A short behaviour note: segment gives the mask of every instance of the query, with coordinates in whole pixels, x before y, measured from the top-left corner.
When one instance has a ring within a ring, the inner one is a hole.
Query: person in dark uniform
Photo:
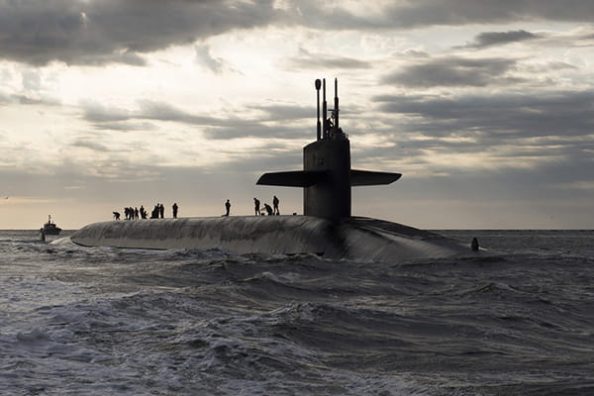
[[[173,218],[177,218],[178,211],[178,207],[177,203],[174,203],[172,206],[172,208]]]
[[[273,213],[273,209],[269,204],[265,203],[264,205],[265,211],[266,211],[268,216],[271,216],[275,213]]]
[[[162,220],[164,217],[164,206],[163,204],[159,204],[159,215]]]
[[[276,215],[280,215],[279,208],[279,200],[276,195],[275,197],[274,195],[273,200],[273,214]]]
[[[254,203],[255,215],[258,216],[260,215],[260,201],[256,198],[254,198]]]
[[[229,199],[227,199],[225,203],[226,212],[224,216],[229,216],[230,212],[231,205]]]
[[[479,251],[480,246],[479,245],[478,239],[475,237],[474,237],[471,242],[471,250],[474,251]]]

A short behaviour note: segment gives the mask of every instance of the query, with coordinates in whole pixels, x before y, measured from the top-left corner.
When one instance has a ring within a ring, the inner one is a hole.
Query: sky
[[[281,213],[302,213],[302,189],[255,185],[263,172],[302,169],[302,147],[316,138],[315,78],[338,78],[342,128],[350,137],[353,168],[403,173],[403,177],[391,186],[353,187],[353,214],[380,218],[421,228],[528,229],[593,229],[594,223],[594,1],[590,0],[436,0],[353,1],[273,0],[251,1],[173,0],[0,0],[0,229],[38,229],[50,214],[62,228],[75,229],[92,222],[110,220],[114,210],[143,205],[149,210],[159,201],[170,215],[172,202],[178,202],[181,216],[219,216],[230,198],[232,216],[253,213],[253,196],[270,203],[273,195],[279,196]]]

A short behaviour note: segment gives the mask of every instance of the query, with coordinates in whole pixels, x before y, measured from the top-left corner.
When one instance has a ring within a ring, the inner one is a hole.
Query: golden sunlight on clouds
[[[172,199],[199,197],[214,208],[222,194],[248,204],[255,194],[254,177],[267,170],[289,170],[301,167],[302,147],[315,137],[316,107],[315,78],[328,77],[328,99],[332,107],[332,79],[338,76],[342,128],[351,140],[354,167],[402,172],[412,193],[438,195],[452,192],[431,182],[445,176],[465,185],[469,176],[501,187],[500,198],[531,185],[535,199],[553,184],[590,192],[594,153],[593,29],[584,15],[553,16],[547,2],[532,2],[530,6],[508,5],[506,9],[476,3],[469,12],[464,2],[449,2],[451,10],[445,15],[439,2],[339,1],[326,2],[278,0],[272,5],[262,2],[174,2],[118,2],[74,1],[68,7],[52,2],[29,9],[17,7],[18,1],[0,4],[0,13],[37,22],[40,37],[55,37],[53,44],[32,39],[22,23],[0,25],[0,189],[28,199],[34,208],[29,219],[45,215],[64,200],[77,200],[76,213],[87,221],[94,217],[84,207],[100,208],[108,214],[125,200],[163,199],[160,192],[167,190]],[[418,204],[417,215],[431,225],[433,206]],[[77,227],[85,223],[64,210],[65,222]],[[390,216],[396,203],[391,201],[376,216]],[[555,202],[567,199],[557,190],[545,197]],[[453,219],[470,200],[451,206]],[[60,25],[63,16],[77,22],[70,26]],[[38,191],[38,183],[47,183],[45,191]],[[168,19],[165,9],[177,18]]]

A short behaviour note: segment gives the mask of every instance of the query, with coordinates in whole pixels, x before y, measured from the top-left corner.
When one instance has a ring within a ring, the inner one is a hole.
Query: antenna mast
[[[317,140],[321,140],[321,132],[320,111],[320,93],[321,83],[320,79],[316,79],[315,82],[315,86],[317,93]]]
[[[338,131],[339,125],[339,108],[338,89],[338,85],[337,78],[335,78],[334,85],[335,96],[334,99],[334,106],[335,130]]]
[[[322,81],[323,101],[323,110],[322,108],[323,116],[323,137],[324,139],[328,137],[327,134],[328,134],[327,129],[328,131],[327,111],[326,90],[326,82],[324,78]]]

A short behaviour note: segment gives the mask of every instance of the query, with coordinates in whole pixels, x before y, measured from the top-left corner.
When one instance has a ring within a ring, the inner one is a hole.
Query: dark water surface
[[[442,231],[444,235],[467,242],[474,236],[498,253],[471,258],[385,263],[324,260],[314,256],[239,256],[220,251],[148,251],[77,247],[64,238],[47,245],[38,241],[37,233],[28,231],[0,231],[0,395],[201,395],[594,395],[594,231]]]

